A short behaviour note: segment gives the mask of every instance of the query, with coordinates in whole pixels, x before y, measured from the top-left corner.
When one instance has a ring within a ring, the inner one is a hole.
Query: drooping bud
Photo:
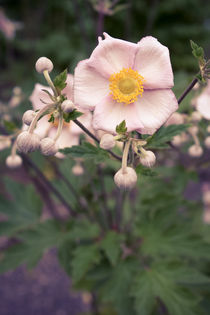
[[[22,119],[23,123],[29,126],[31,123],[36,114],[33,110],[27,110],[23,115]]]
[[[114,179],[115,184],[121,189],[129,189],[133,188],[136,184],[137,180],[137,175],[134,169],[130,167],[126,167],[124,171],[124,173],[122,168],[115,174]]]
[[[10,169],[14,169],[20,167],[22,164],[22,158],[18,155],[11,155],[7,157],[6,162],[7,167],[12,168]]]
[[[36,71],[39,73],[43,73],[46,69],[49,72],[51,72],[53,68],[53,64],[51,60],[45,57],[40,57],[37,61],[35,65]]]
[[[195,157],[199,157],[203,154],[203,150],[201,146],[199,145],[195,145],[197,144],[193,145],[190,147],[189,146],[188,152],[190,156]]]
[[[70,100],[65,100],[61,105],[61,110],[62,108],[63,112],[68,113],[72,112],[75,108],[73,102]]]
[[[82,166],[80,165],[82,164],[77,163],[77,164],[73,166],[72,171],[73,174],[77,176],[79,176],[83,174],[84,172],[84,170]]]
[[[55,141],[51,138],[49,137],[45,137],[47,138],[43,138],[40,143],[40,149],[43,155],[49,156],[54,155],[56,154],[58,150],[58,146]]]
[[[17,147],[19,151],[25,153],[29,153],[38,150],[40,145],[40,138],[37,134],[33,133],[29,133],[28,131],[23,131],[17,138]]]
[[[191,116],[192,121],[195,122],[199,122],[202,118],[202,114],[201,116],[200,112],[196,111],[194,111]]]
[[[145,150],[140,156],[140,163],[144,166],[148,167],[152,167],[155,163],[156,162],[156,158],[155,154],[151,151],[147,151]]]
[[[111,149],[115,146],[116,143],[113,135],[111,134],[104,134],[101,139],[100,142],[100,147],[106,150]]]
[[[204,143],[206,147],[206,148],[210,149],[210,136],[209,136],[205,139]]]
[[[6,139],[0,139],[0,151],[1,151],[11,146],[11,140],[8,138],[4,138]]]

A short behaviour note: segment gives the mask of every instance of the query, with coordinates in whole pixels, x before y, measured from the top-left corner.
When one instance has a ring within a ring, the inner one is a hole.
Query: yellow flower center
[[[109,87],[110,89],[110,94],[114,100],[115,100],[120,103],[130,104],[136,101],[139,95],[142,97],[143,91],[144,91],[143,84],[145,81],[143,77],[136,71],[130,68],[123,68],[119,73],[115,73],[111,75],[109,79],[110,83]]]

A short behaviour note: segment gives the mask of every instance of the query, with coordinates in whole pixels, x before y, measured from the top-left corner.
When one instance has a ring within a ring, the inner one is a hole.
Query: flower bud
[[[3,139],[1,140],[0,138],[0,151],[1,151],[11,146],[11,140],[8,138]]]
[[[146,151],[140,155],[140,163],[144,166],[148,167],[152,167],[155,163],[156,162],[156,158],[155,154],[151,151]]]
[[[65,100],[61,105],[61,110],[62,108],[63,112],[68,113],[72,112],[75,108],[73,102],[70,100]]]
[[[22,91],[20,87],[16,86],[17,87],[14,87],[12,92],[13,92],[14,95],[19,95],[17,96],[21,95]]]
[[[47,138],[43,138],[40,143],[40,149],[43,155],[49,156],[54,155],[56,154],[58,150],[58,146],[55,141],[51,138],[49,137],[45,137]]]
[[[207,132],[210,133],[210,124],[207,128]]]
[[[104,134],[101,139],[100,142],[100,147],[106,150],[111,149],[115,146],[116,143],[113,135],[109,134]]]
[[[189,133],[195,135],[198,133],[199,129],[197,126],[192,126],[188,128]]]
[[[83,168],[80,164],[75,164],[77,165],[74,165],[72,169],[72,173],[77,176],[79,176],[83,174],[84,173],[84,169]]]
[[[18,155],[12,155],[8,156],[6,160],[6,164],[9,168],[14,169],[20,167],[22,164],[22,158]]]
[[[45,57],[40,57],[37,61],[35,65],[36,71],[39,73],[43,73],[46,69],[49,72],[51,72],[53,68],[53,64],[51,60]]]
[[[210,190],[206,191],[203,193],[203,197],[202,200],[203,198],[203,203],[206,205],[210,205]]]
[[[206,148],[210,149],[210,136],[208,136],[208,138],[207,136],[204,142],[204,143],[206,147]]]
[[[202,118],[202,114],[201,116],[200,112],[196,111],[194,111],[191,116],[192,121],[195,122],[199,122]]]
[[[175,136],[174,136],[171,142],[174,146],[178,147],[183,143],[181,135],[177,135]]]
[[[36,114],[33,110],[27,110],[23,115],[22,119],[23,123],[24,124],[25,124],[29,126],[31,123]]]
[[[201,146],[199,145],[195,145],[197,144],[193,145],[188,149],[188,151],[189,155],[193,157],[199,157],[203,154],[203,150]]]
[[[209,224],[210,224],[210,209],[206,208],[208,209],[205,209],[203,215],[203,219],[204,223]]]
[[[133,188],[136,184],[137,180],[137,175],[134,169],[130,167],[126,167],[124,173],[122,168],[115,174],[114,179],[116,186],[122,189],[129,189]]]
[[[33,133],[29,133],[28,131],[23,131],[17,138],[17,147],[20,152],[27,153],[32,152],[39,149],[40,143],[40,138],[37,134]]]

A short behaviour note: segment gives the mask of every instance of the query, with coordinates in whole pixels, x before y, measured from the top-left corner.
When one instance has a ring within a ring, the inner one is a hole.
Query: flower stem
[[[44,70],[46,71],[43,71],[44,76],[48,84],[52,89],[54,93],[54,94],[57,98],[58,94],[58,93],[55,87],[53,82],[50,77],[48,70]]]
[[[55,106],[55,103],[50,103],[52,104],[48,104],[41,109],[39,111],[33,119],[28,130],[29,133],[33,133],[33,131],[39,118],[41,117],[43,113],[52,108]]]
[[[62,112],[60,112],[59,119],[58,127],[57,130],[56,134],[54,138],[55,143],[56,142],[58,138],[59,138],[62,131],[63,125],[63,117]]]
[[[131,140],[130,138],[125,144],[124,151],[123,150],[122,165],[122,173],[124,174],[126,173],[127,163],[128,156]]]
[[[185,90],[181,96],[180,96],[178,100],[178,104],[180,104],[187,95],[192,89],[198,81],[197,77],[196,79],[195,77],[193,80]]]

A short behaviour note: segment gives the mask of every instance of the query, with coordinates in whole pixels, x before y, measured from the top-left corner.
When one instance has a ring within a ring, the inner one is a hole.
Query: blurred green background
[[[41,56],[46,56],[52,59],[56,68],[55,73],[68,67],[69,72],[73,73],[77,62],[88,57],[97,43],[97,36],[104,30],[112,36],[136,42],[146,35],[156,36],[160,42],[169,47],[173,68],[177,75],[177,86],[183,89],[183,81],[191,80],[188,76],[195,74],[198,70],[196,62],[191,54],[190,39],[204,47],[207,55],[210,49],[210,0],[123,0],[119,1],[113,0],[44,0],[0,0],[0,7],[11,21],[19,22],[20,26],[13,39],[7,39],[4,34],[0,31],[0,99],[6,101],[10,96],[13,87],[17,85],[22,87],[25,94],[29,96],[36,81],[44,83],[43,78],[35,72],[34,65],[37,58]]]

